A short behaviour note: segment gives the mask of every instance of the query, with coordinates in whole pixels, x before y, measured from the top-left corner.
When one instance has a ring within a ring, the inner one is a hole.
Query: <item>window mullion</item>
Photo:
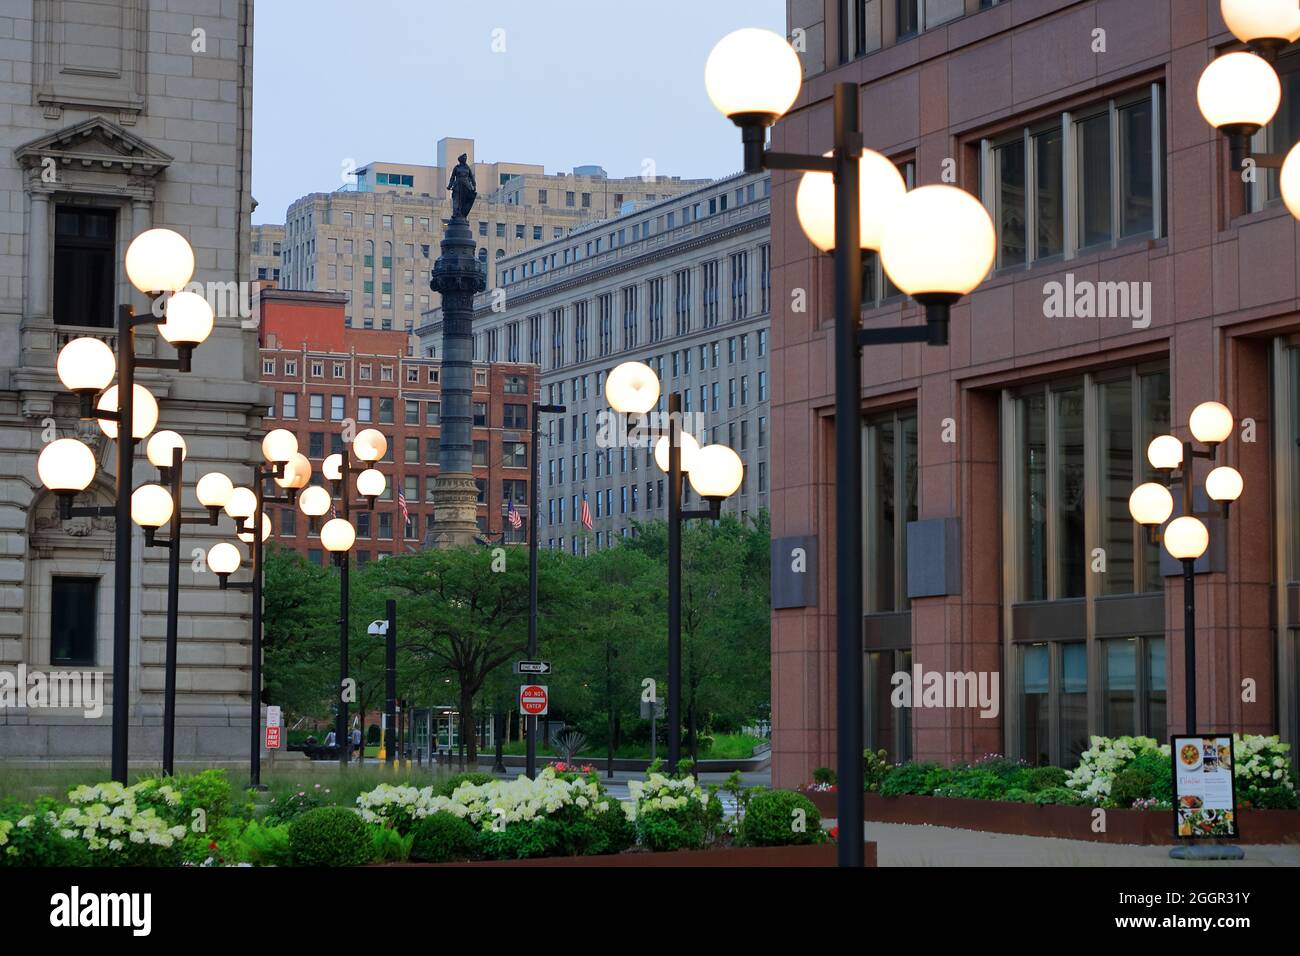
[[[1152,161],[1153,239],[1163,238],[1164,198],[1164,166],[1163,89],[1160,83],[1153,83],[1151,87],[1151,123]]]
[[[1025,177],[1025,195],[1024,199],[1025,217],[1025,267],[1031,266],[1038,259],[1037,238],[1037,223],[1038,219],[1037,198],[1037,163],[1033,148],[1033,138],[1027,127],[1022,135]]]
[[[1060,464],[1057,442],[1057,394],[1047,386],[1045,408],[1045,425],[1047,478],[1046,482],[1047,498],[1045,509],[1045,546],[1047,557],[1046,596],[1047,600],[1055,600],[1060,598],[1060,566],[1058,550],[1059,540],[1057,514],[1059,503],[1059,470]]]
[[[1070,112],[1064,112],[1062,116],[1063,210],[1063,259],[1069,260],[1075,257],[1079,248],[1078,221],[1079,188],[1078,179],[1077,142],[1073,117]]]
[[[1120,128],[1118,108],[1114,99],[1109,101],[1108,114],[1110,137],[1110,168],[1111,248],[1117,247],[1122,230],[1123,196]]]

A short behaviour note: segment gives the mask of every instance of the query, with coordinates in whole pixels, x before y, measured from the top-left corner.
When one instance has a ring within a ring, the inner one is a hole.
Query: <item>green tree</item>
[[[300,554],[273,546],[266,548],[264,559],[264,626],[263,633],[265,701],[283,706],[288,713],[323,718],[336,698],[338,671],[338,579],[328,570],[308,562]]]

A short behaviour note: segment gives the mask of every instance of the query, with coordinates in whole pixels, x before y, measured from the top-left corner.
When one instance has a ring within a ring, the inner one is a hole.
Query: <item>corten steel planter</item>
[[[1173,836],[1171,810],[1105,810],[1105,832],[1094,832],[1095,808],[1086,806],[1038,805],[1000,801],[906,795],[895,797],[865,794],[864,819],[875,822],[906,824],[925,824],[978,831],[1137,845],[1173,845],[1177,842]],[[1242,809],[1238,811],[1241,837],[1231,842],[1247,844],[1300,844],[1300,810],[1264,810]],[[803,791],[824,817],[835,818],[837,813],[836,792]]]
[[[779,847],[730,847],[708,850],[660,852],[629,852],[601,856],[553,857],[535,859],[435,864],[407,863],[399,866],[471,867],[650,867],[655,868],[696,867],[757,867],[761,868],[812,867],[834,867],[837,863],[837,847],[834,842],[819,845]],[[877,848],[875,843],[867,843],[864,848],[866,867],[877,866]]]

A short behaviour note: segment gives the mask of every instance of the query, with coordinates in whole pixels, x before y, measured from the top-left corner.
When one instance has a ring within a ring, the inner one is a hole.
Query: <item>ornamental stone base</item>
[[[464,474],[439,475],[434,482],[433,500],[434,508],[434,525],[425,542],[426,547],[441,549],[474,545],[481,539],[477,519],[478,490],[472,475]]]

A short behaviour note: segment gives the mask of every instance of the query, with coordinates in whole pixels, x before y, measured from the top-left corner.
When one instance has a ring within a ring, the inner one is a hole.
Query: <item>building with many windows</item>
[[[55,498],[37,480],[36,459],[44,444],[56,437],[78,437],[92,446],[99,468],[80,504],[107,506],[115,499],[116,447],[93,422],[79,421],[77,401],[55,375],[56,356],[69,339],[91,335],[117,346],[116,306],[129,303],[143,314],[151,305],[127,280],[123,260],[132,238],[152,227],[168,227],[186,236],[196,256],[194,279],[209,293],[218,314],[212,335],[194,352],[191,374],[140,368],[135,381],[158,397],[160,429],[177,430],[187,442],[185,507],[194,509],[193,483],[207,471],[224,470],[239,482],[242,463],[258,457],[265,393],[257,382],[255,336],[244,328],[246,303],[224,293],[249,274],[252,69],[252,1],[170,0],[165,13],[146,0],[9,0],[0,19],[0,207],[0,431],[0,669],[12,691],[17,670],[103,680],[103,715],[72,707],[0,706],[0,758],[107,758],[113,709],[127,707],[131,762],[156,765],[161,758],[165,658],[167,554],[136,533],[129,633],[130,699],[114,701],[114,521],[110,518],[59,519]],[[249,601],[247,593],[219,590],[216,577],[185,562],[180,568],[176,758],[204,762],[247,758],[249,735]],[[234,537],[234,524],[225,518],[220,527],[186,526],[185,554]],[[136,331],[137,354],[167,359],[176,356],[151,326]],[[133,485],[158,480],[140,448]],[[200,31],[208,39],[202,51],[193,42]]]
[[[320,471],[323,459],[344,449],[344,429],[378,428],[388,439],[387,454],[376,466],[386,476],[386,489],[373,510],[353,508],[358,563],[418,550],[433,527],[433,480],[438,472],[441,408],[440,361],[415,355],[407,333],[345,327],[346,295],[266,288],[260,295],[261,379],[275,394],[266,414],[266,426],[287,428],[297,436],[300,450],[313,464],[313,483],[327,485]],[[475,366],[473,393],[473,466],[479,490],[478,522],[484,541],[519,541],[524,535],[506,519],[511,501],[520,515],[527,515],[529,416],[535,393],[536,370],[520,363]],[[310,519],[294,506],[270,506],[273,540],[321,564],[327,556],[318,539],[321,519]]]
[[[446,186],[458,156],[464,153],[475,174],[479,195],[470,222],[479,243],[478,257],[493,285],[494,261],[560,238],[584,223],[618,214],[622,208],[680,193],[703,182],[660,176],[609,179],[599,167],[580,167],[571,175],[546,175],[542,165],[476,162],[473,139],[445,138],[439,141],[437,166],[371,163],[352,172],[350,181],[336,191],[306,194],[289,206],[284,227],[280,286],[288,289],[339,292],[349,297],[345,321],[360,328],[412,330],[421,314],[438,305],[439,297],[428,288],[429,274],[437,258],[445,220],[451,216],[451,201]]]
[[[254,282],[279,284],[282,265],[282,249],[286,231],[282,225],[269,224],[251,226],[251,277]]]
[[[738,451],[747,467],[743,486],[723,507],[743,518],[769,507],[768,345],[770,304],[769,181],[765,175],[737,175],[572,232],[565,237],[499,260],[495,280],[505,296],[486,292],[477,303],[474,320],[476,360],[486,362],[526,363],[540,367],[542,401],[566,406],[566,413],[545,418],[539,465],[539,539],[545,546],[581,553],[607,546],[632,531],[633,522],[666,518],[666,480],[645,444],[631,446],[606,422],[605,377],[614,366],[625,361],[643,361],[656,369],[665,390],[680,391],[688,430],[703,443],[722,442]],[[434,310],[419,331],[423,345],[436,351],[442,317]],[[590,531],[581,523],[584,497],[593,523]]]
[[[789,28],[805,30],[808,85],[773,134],[774,149],[818,154],[830,147],[832,82],[858,84],[866,143],[906,167],[916,185],[951,179],[984,201],[997,227],[997,263],[989,278],[953,310],[950,346],[874,346],[865,353],[861,421],[864,460],[864,654],[867,745],[888,749],[891,759],[972,760],[989,753],[1070,767],[1093,734],[1165,736],[1183,728],[1183,597],[1179,569],[1128,515],[1132,487],[1154,477],[1144,452],[1153,435],[1186,436],[1191,408],[1210,399],[1228,404],[1239,425],[1218,459],[1244,474],[1245,492],[1228,521],[1210,521],[1211,547],[1196,574],[1198,728],[1300,737],[1300,562],[1300,369],[1296,223],[1279,204],[1275,174],[1262,170],[1251,184],[1230,171],[1227,146],[1199,116],[1194,89],[1207,62],[1236,45],[1212,3],[1084,0],[827,0],[790,4]],[[835,759],[834,561],[838,549],[858,545],[834,541],[832,266],[803,236],[793,211],[797,174],[773,174],[773,262],[772,436],[784,453],[773,459],[774,588],[786,596],[773,611],[774,785],[795,786]],[[995,707],[892,705],[897,674],[996,675]],[[1255,145],[1285,152],[1300,128],[1300,54],[1287,49],[1278,60],[1284,86],[1282,109]],[[862,317],[868,328],[918,322],[918,309],[889,286],[871,258]],[[783,549],[815,548],[822,578],[787,587]],[[800,290],[814,303],[806,314],[788,308]]]

